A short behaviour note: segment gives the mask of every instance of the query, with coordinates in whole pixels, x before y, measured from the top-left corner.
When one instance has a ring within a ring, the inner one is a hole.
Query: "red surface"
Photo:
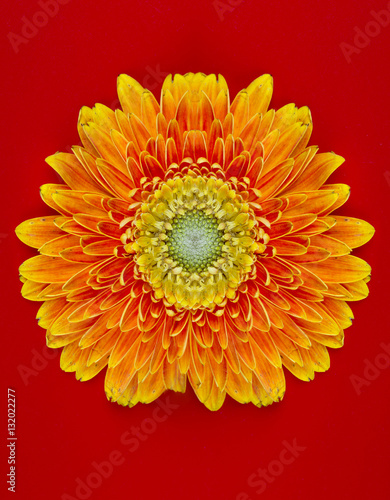
[[[6,386],[17,392],[17,498],[30,499],[221,499],[244,500],[260,498],[389,499],[389,367],[372,372],[358,396],[350,376],[364,377],[365,360],[387,364],[380,342],[388,342],[388,240],[386,233],[390,180],[388,129],[390,25],[377,28],[370,12],[390,8],[386,0],[370,1],[260,2],[235,0],[221,21],[211,1],[137,1],[63,0],[58,12],[25,43],[14,42],[17,54],[6,36],[11,32],[21,36],[24,17],[42,24],[46,19],[33,16],[42,9],[36,1],[1,2],[2,84],[1,215],[1,331],[3,340],[1,406],[2,459],[1,464],[2,498],[13,497],[6,490]],[[366,219],[378,229],[373,240],[354,254],[368,260],[373,268],[369,299],[352,304],[356,320],[347,332],[344,349],[331,351],[331,370],[307,384],[287,375],[287,391],[284,402],[262,409],[228,400],[220,411],[211,414],[190,391],[169,397],[178,406],[162,423],[144,419],[164,416],[155,403],[128,409],[107,402],[103,389],[103,374],[84,384],[60,370],[58,357],[41,364],[25,385],[20,375],[21,365],[32,370],[34,353],[45,348],[44,332],[34,321],[38,305],[21,298],[17,267],[35,252],[18,241],[13,228],[27,218],[51,213],[39,198],[39,185],[59,180],[44,161],[44,157],[78,142],[76,123],[80,106],[101,102],[110,106],[116,99],[116,76],[124,71],[158,92],[161,82],[152,77],[150,69],[166,72],[221,72],[227,79],[233,95],[262,73],[271,72],[275,80],[273,108],[290,102],[311,107],[314,121],[312,144],[319,144],[321,152],[332,150],[348,159],[331,180],[349,183],[353,193],[342,213]],[[138,445],[125,433],[142,424],[150,434]],[[118,465],[104,469],[105,478],[93,474],[94,464],[110,459]],[[276,475],[265,484],[251,474],[269,466]],[[76,494],[77,479],[92,482],[94,489]],[[361,47],[352,49],[356,27],[375,36],[355,40]],[[294,441],[303,449],[296,458],[282,450]],[[341,45],[350,53],[348,62]],[[279,457],[290,462],[280,466]]]

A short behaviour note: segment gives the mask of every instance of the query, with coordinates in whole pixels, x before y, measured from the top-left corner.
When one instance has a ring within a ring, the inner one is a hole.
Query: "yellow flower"
[[[43,302],[37,316],[39,325],[47,330],[47,346],[62,349],[61,366],[64,371],[75,371],[78,379],[87,381],[107,366],[105,388],[108,399],[127,406],[154,401],[167,389],[185,392],[187,379],[200,400],[212,411],[221,407],[227,393],[239,402],[264,406],[281,399],[285,391],[284,366],[301,380],[312,380],[315,372],[329,369],[328,349],[343,346],[344,330],[351,325],[353,314],[346,302],[366,298],[370,269],[366,262],[350,254],[352,249],[368,242],[375,230],[363,220],[330,214],[348,200],[349,186],[342,184],[326,184],[329,175],[345,161],[334,153],[318,153],[316,146],[308,146],[312,128],[310,109],[289,104],[276,111],[268,109],[273,86],[271,76],[264,74],[239,93],[230,105],[228,86],[222,76],[189,73],[166,77],[158,104],[152,93],[126,75],[119,76],[118,93],[122,108],[114,111],[100,104],[80,111],[78,128],[83,147],[75,146],[72,154],[57,153],[46,160],[61,176],[66,184],[46,184],[40,189],[43,200],[59,214],[25,221],[15,230],[21,240],[40,252],[20,266],[24,298]]]

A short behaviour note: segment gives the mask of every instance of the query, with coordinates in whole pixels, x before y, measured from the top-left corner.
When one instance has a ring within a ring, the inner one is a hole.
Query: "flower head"
[[[88,380],[106,367],[105,389],[108,398],[123,405],[152,402],[167,389],[185,392],[187,378],[199,399],[211,410],[219,409],[227,394],[242,403],[252,402],[260,407],[282,399],[285,389],[283,366],[303,381],[312,379],[315,372],[329,369],[328,347],[342,347],[345,330],[354,316],[347,303],[368,296],[369,264],[349,253],[372,238],[373,227],[362,220],[331,214],[348,200],[349,186],[327,183],[328,176],[345,161],[334,153],[318,153],[318,147],[308,145],[313,125],[309,109],[290,104],[276,111],[268,108],[272,92],[272,77],[263,75],[240,92],[230,105],[228,86],[222,76],[189,73],[166,77],[158,104],[152,93],[128,76],[119,76],[118,93],[122,108],[114,111],[102,105],[81,109],[78,127],[83,147],[75,146],[72,154],[58,153],[46,159],[66,183],[41,186],[42,199],[58,214],[26,221],[16,228],[20,239],[40,252],[20,266],[23,297],[43,302],[37,315],[39,324],[47,330],[47,345],[62,349],[61,366],[65,371],[75,371],[77,379]]]

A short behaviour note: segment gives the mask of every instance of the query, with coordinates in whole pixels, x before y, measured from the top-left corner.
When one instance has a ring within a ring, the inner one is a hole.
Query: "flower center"
[[[224,232],[218,229],[219,224],[216,218],[211,215],[207,215],[201,210],[189,210],[183,215],[177,215],[172,222],[172,230],[167,232],[168,239],[167,243],[169,255],[181,265],[185,271],[192,272],[200,272],[204,271],[216,260],[221,256],[222,248],[224,243],[222,239]]]

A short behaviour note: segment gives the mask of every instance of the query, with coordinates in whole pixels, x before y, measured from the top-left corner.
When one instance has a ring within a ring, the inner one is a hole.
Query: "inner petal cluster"
[[[217,306],[224,307],[228,299],[235,299],[239,285],[247,280],[257,259],[257,254],[261,254],[265,249],[263,236],[253,212],[235,189],[228,183],[213,177],[201,176],[191,173],[182,177],[178,176],[161,183],[141,207],[134,219],[130,221],[122,239],[129,254],[136,254],[134,258],[139,272],[154,290],[155,300],[163,299],[167,308],[174,306],[177,310],[204,308],[212,310]]]

